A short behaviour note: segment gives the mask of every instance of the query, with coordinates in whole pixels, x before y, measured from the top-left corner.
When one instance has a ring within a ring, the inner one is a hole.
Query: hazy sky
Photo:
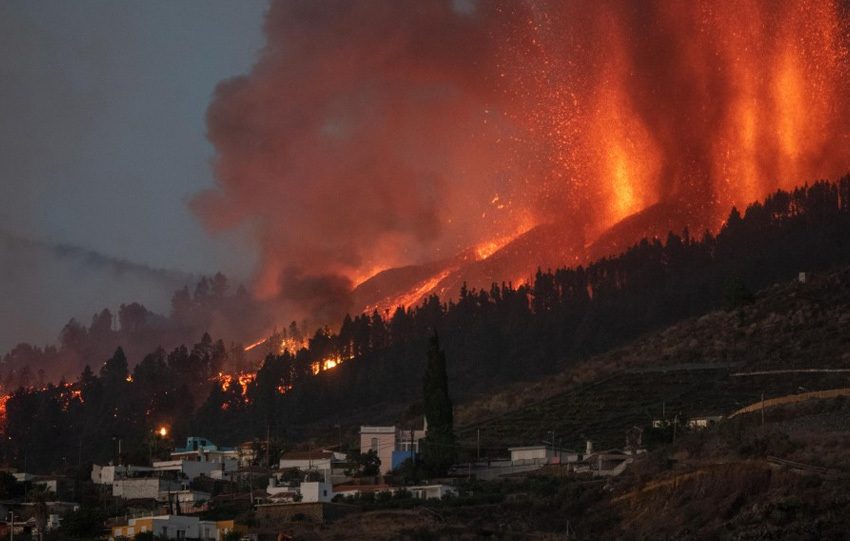
[[[4,194],[0,201],[0,228],[35,239],[76,244],[111,255],[153,265],[196,272],[222,268],[247,275],[250,261],[232,255],[225,243],[210,238],[185,206],[189,196],[214,183],[208,162],[213,152],[205,137],[205,112],[217,82],[249,71],[263,42],[261,28],[266,0],[150,0],[130,2],[87,0],[18,1],[6,0],[0,4],[0,174]]]
[[[186,206],[191,195],[215,185],[209,161],[214,152],[206,139],[205,114],[217,82],[249,71],[263,43],[262,24],[267,0],[148,0],[140,1],[84,0],[3,0],[0,4],[0,233],[46,243],[25,249],[17,242],[0,242],[0,353],[19,341],[51,341],[71,315],[83,318],[85,324],[96,309],[136,300],[167,313],[170,283],[158,286],[125,277],[123,266],[93,265],[66,255],[54,266],[50,245],[60,243],[82,247],[114,258],[193,273],[223,271],[244,281],[250,277],[256,251],[236,231],[227,238],[211,238]]]

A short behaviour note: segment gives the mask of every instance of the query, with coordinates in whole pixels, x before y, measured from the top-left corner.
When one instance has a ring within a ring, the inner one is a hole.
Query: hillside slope
[[[850,267],[833,272],[809,277],[806,284],[796,281],[775,285],[757,293],[753,303],[730,310],[715,311],[646,335],[627,346],[591,358],[554,377],[512,387],[490,397],[460,406],[457,417],[461,436],[469,438],[479,428],[486,445],[535,443],[554,430],[569,444],[579,445],[583,437],[597,438],[610,445],[621,445],[623,431],[635,425],[643,425],[662,415],[662,406],[670,413],[684,416],[725,415],[756,400],[801,392],[850,386]],[[769,372],[777,370],[808,370],[813,369],[848,369],[844,372]]]

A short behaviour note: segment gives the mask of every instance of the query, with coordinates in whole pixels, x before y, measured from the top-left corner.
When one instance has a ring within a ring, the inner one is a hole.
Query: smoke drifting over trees
[[[268,353],[257,372],[215,376],[239,363],[242,348],[230,349],[206,334],[177,347],[152,350],[130,371],[134,356],[121,351],[83,359],[97,361],[74,382],[32,386],[38,375],[31,371],[28,386],[14,373],[20,388],[8,397],[1,458],[20,468],[27,462],[32,471],[51,471],[81,445],[84,455],[103,462],[113,457],[112,437],[122,436],[129,461],[142,460],[150,453],[147,438],[160,423],[170,425],[174,441],[198,432],[225,444],[267,437],[304,441],[311,432],[340,424],[353,426],[376,414],[389,423],[412,402],[421,400],[429,338],[437,329],[441,342],[430,350],[437,367],[423,387],[440,401],[423,406],[430,423],[441,416],[444,428],[452,423],[447,396],[433,390],[449,382],[454,403],[490,393],[497,387],[554,374],[595,353],[609,350],[653,329],[725,306],[730,277],[736,277],[754,291],[796,277],[801,268],[816,274],[850,264],[850,175],[835,184],[821,182],[789,192],[779,191],[741,212],[733,209],[717,236],[692,237],[688,232],[667,235],[666,242],[646,239],[617,257],[602,259],[586,267],[538,271],[532,283],[517,288],[501,283],[484,290],[462,288],[456,302],[445,302],[433,295],[415,309],[397,309],[390,318],[364,314],[344,319],[337,333],[321,329],[304,343],[296,327],[289,330],[303,347]],[[800,337],[813,348],[798,304],[761,319],[777,335],[794,335],[784,341],[787,353],[800,354]],[[221,277],[201,282],[194,294],[177,294],[172,320],[179,320],[208,303],[221,303]],[[661,357],[725,363],[738,358],[745,346],[723,341],[712,346],[708,358],[692,348],[651,349]],[[814,288],[802,287],[792,294],[812,308],[828,293],[845,313],[848,291],[846,279],[837,289],[831,279]],[[145,329],[149,313],[129,306],[122,318],[123,345]],[[65,344],[72,345],[103,332],[108,315],[98,314],[88,329],[70,325],[63,334]],[[726,340],[752,331],[754,323],[743,313],[722,323]],[[759,354],[748,362],[782,359],[782,350],[768,348],[756,338]],[[813,321],[810,331],[838,336],[818,323],[831,318],[829,309]],[[321,372],[313,367],[329,357],[341,363]],[[840,356],[826,355],[827,366],[841,362]],[[440,443],[451,447],[450,434]],[[841,326],[837,316],[829,325]]]
[[[743,204],[805,179],[842,175],[848,163],[848,113],[846,20],[840,4],[803,0],[783,2],[690,3],[462,1],[406,2],[277,0],[271,4],[265,23],[267,44],[252,72],[220,84],[208,113],[209,138],[216,148],[217,189],[197,195],[192,205],[213,231],[248,223],[259,242],[262,257],[255,290],[263,298],[280,297],[298,306],[291,289],[310,276],[316,298],[335,298],[347,279],[354,284],[383,268],[447,257],[470,246],[541,223],[571,221],[570,234],[588,243],[614,223],[659,202],[686,208],[692,230],[718,226],[730,204]]]
[[[88,316],[106,306],[116,307],[131,300],[142,303],[157,311],[167,311],[169,299],[174,291],[193,279],[191,275],[175,271],[158,269],[106,256],[97,252],[73,246],[32,241],[0,231],[0,295],[4,309],[3,325],[0,329],[0,351],[6,351],[19,342],[28,341],[38,344],[52,344],[57,338],[59,329],[72,317]]]

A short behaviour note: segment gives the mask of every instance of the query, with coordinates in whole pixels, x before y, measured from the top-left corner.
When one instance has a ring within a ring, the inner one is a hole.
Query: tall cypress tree
[[[434,475],[443,475],[454,462],[456,457],[456,442],[453,430],[453,407],[449,396],[445,354],[440,348],[438,336],[435,332],[430,339],[423,387],[424,409],[427,426],[427,434],[422,443],[422,460],[427,470]]]

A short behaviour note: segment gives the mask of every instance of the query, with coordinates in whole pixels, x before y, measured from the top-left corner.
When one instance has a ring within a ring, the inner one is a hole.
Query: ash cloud
[[[342,292],[346,278],[354,283],[381,268],[444,258],[483,240],[515,231],[519,223],[570,222],[577,237],[591,240],[621,219],[661,202],[684,209],[693,224],[712,226],[731,204],[744,204],[777,189],[819,177],[841,175],[848,166],[846,63],[846,22],[838,4],[805,0],[727,3],[609,2],[434,1],[418,2],[275,0],[264,23],[267,43],[251,73],[220,83],[208,112],[208,137],[215,147],[217,188],[197,195],[191,206],[213,232],[248,224],[259,241],[261,260],[254,291],[263,299],[281,298],[296,305]]]
[[[208,134],[217,151],[215,163],[218,189],[200,194],[191,204],[212,230],[226,229],[243,222],[254,228],[263,254],[256,289],[259,296],[293,298],[292,290],[310,275],[310,290],[340,291],[341,277],[355,281],[372,271],[432,256],[437,251],[453,253],[464,245],[497,187],[501,148],[492,144],[501,130],[497,120],[488,125],[488,104],[499,98],[494,80],[498,77],[497,44],[489,35],[495,13],[467,2],[303,2],[273,2],[264,25],[269,41],[252,73],[220,84],[208,112]]]

